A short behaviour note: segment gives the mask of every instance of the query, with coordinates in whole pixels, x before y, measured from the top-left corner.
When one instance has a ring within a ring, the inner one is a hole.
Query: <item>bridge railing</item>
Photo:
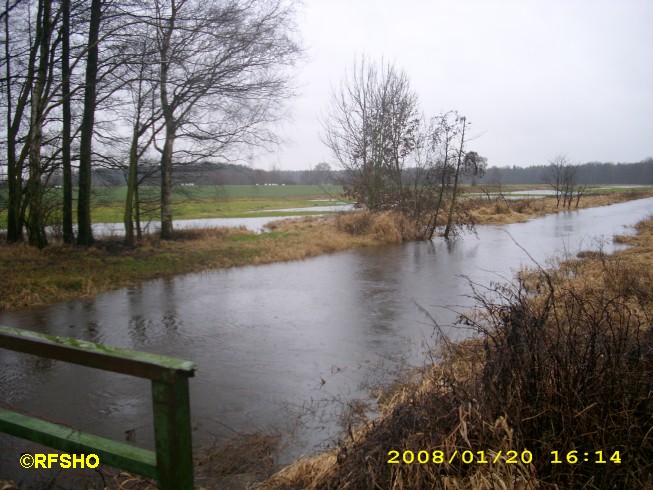
[[[27,330],[0,326],[0,348],[151,380],[155,443],[155,451],[147,450],[4,409],[0,409],[0,431],[72,454],[97,454],[101,463],[148,477],[156,479],[161,490],[189,490],[194,488],[188,378],[193,376],[196,366],[193,362],[149,353],[110,347],[95,343],[40,333]]]

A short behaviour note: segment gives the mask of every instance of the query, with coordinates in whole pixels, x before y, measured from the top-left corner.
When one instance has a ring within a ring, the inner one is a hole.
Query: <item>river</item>
[[[453,241],[418,242],[354,250],[293,262],[227,269],[146,282],[138,286],[109,292],[95,298],[0,314],[0,324],[183,358],[197,362],[198,372],[190,381],[195,446],[206,446],[240,431],[277,430],[287,435],[281,462],[328,446],[339,429],[335,420],[340,408],[354,398],[366,398],[370,384],[390,380],[396,367],[424,362],[423,352],[437,343],[433,324],[422,307],[454,338],[469,335],[466,331],[450,327],[457,311],[471,307],[469,280],[482,284],[509,279],[519,266],[548,258],[599,246],[613,251],[612,235],[632,232],[631,225],[652,214],[653,198],[602,207],[563,212],[521,224],[477,227],[477,236],[467,234]],[[2,404],[103,436],[123,440],[128,430],[138,445],[152,447],[150,392],[148,381],[0,350]],[[33,444],[3,435],[0,439],[0,478],[19,480],[29,477],[18,465],[19,453],[33,449]]]

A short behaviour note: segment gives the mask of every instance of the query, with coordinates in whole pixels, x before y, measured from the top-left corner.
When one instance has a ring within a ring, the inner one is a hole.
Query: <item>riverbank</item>
[[[477,334],[469,340],[454,344],[442,337],[442,346],[414,380],[396,383],[380,396],[380,416],[344,434],[337,449],[292,463],[255,488],[262,489],[418,488],[507,489],[542,488],[652,488],[653,464],[649,456],[653,451],[653,364],[650,356],[653,346],[653,217],[637,224],[638,235],[614,238],[633,247],[609,256],[598,251],[580,254],[580,258],[561,262],[554,268],[523,271],[516,283],[475,294],[478,309],[462,315],[460,323]]]
[[[88,249],[53,244],[42,251],[23,245],[0,245],[0,273],[5,279],[0,286],[0,309],[12,310],[54,303],[60,301],[93,296],[108,290],[134,285],[151,279],[220,268],[302,259],[318,255],[359,247],[398,243],[411,237],[408,224],[384,214],[372,220],[369,216],[362,219],[340,216],[313,216],[273,223],[271,233],[258,234],[242,229],[226,228],[176,231],[175,240],[163,241],[154,236],[148,236],[136,247],[127,246],[117,239],[99,241],[95,246]],[[536,199],[467,201],[462,204],[479,224],[500,224],[523,221],[562,210],[556,207],[554,198]],[[624,192],[582,197],[579,207],[600,206],[653,195],[653,190]]]
[[[653,197],[653,189],[644,188],[623,190],[614,189],[607,191],[584,196],[578,201],[578,206],[572,205],[571,209],[563,208],[558,206],[554,197],[539,198],[507,199],[494,197],[493,199],[475,200],[461,203],[462,208],[470,214],[477,224],[504,224],[524,222],[536,217],[577,209],[610,205],[635,199]]]
[[[0,309],[10,310],[48,304],[58,301],[93,296],[107,290],[130,286],[152,279],[220,268],[294,260],[356,247],[379,244],[381,240],[371,235],[354,236],[337,230],[335,220],[321,217],[307,217],[276,224],[272,232],[259,234],[242,228],[224,228],[185,230],[176,231],[174,240],[162,241],[154,236],[149,236],[136,246],[127,246],[119,240],[105,240],[88,249],[62,245],[52,245],[40,251],[23,244],[0,246],[0,272],[5,279],[0,286]]]

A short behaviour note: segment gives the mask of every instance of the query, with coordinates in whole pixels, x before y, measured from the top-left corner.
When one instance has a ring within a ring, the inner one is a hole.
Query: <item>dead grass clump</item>
[[[409,240],[413,240],[417,238],[418,234],[416,227],[408,218],[401,213],[395,211],[373,212],[366,210],[339,214],[336,218],[336,229],[354,236],[364,236],[368,235],[384,243],[396,243]]]
[[[511,210],[509,204],[507,200],[496,200],[494,203],[493,210],[494,208],[494,214],[500,215],[501,214],[509,214]]]
[[[527,214],[532,214],[531,207],[532,203],[532,199],[520,199],[514,201],[512,208],[518,213]]]
[[[362,210],[360,211],[345,213],[341,213],[336,216],[336,226],[339,231],[342,231],[355,236],[362,235],[368,232],[372,222],[372,212],[368,210]]]
[[[625,244],[629,243],[629,237],[624,235],[615,235],[613,238],[613,242],[616,243],[621,244]]]
[[[507,200],[494,201],[490,202],[476,199],[464,201],[459,203],[459,207],[465,210],[468,215],[471,216],[475,224],[507,224],[522,221],[526,221],[528,218],[514,212]]]
[[[415,225],[402,213],[391,211],[376,214],[373,219],[370,229],[371,234],[377,238],[385,242],[392,243],[417,239],[416,238],[418,234]]]
[[[252,487],[257,490],[304,490],[322,488],[318,485],[329,478],[333,469],[338,463],[336,451],[329,451],[318,455],[301,459],[291,465],[284,467],[270,478]]]

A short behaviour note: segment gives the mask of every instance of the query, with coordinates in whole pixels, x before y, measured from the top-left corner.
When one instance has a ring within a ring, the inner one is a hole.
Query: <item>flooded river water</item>
[[[420,307],[443,325],[450,325],[455,317],[454,311],[470,307],[468,278],[481,285],[507,278],[522,264],[531,263],[526,251],[536,260],[595,247],[600,239],[612,251],[612,235],[630,232],[627,228],[653,211],[653,198],[604,207],[565,212],[520,224],[478,227],[478,236],[468,234],[451,241],[437,240],[354,250],[301,261],[227,269],[147,282],[132,288],[118,290],[89,299],[0,314],[0,324],[183,358],[197,362],[198,372],[190,381],[195,446],[205,446],[232,435],[236,431],[277,430],[295,435],[280,458],[284,460],[324,447],[340,428],[331,417],[346,402],[366,395],[370,383],[389,378],[397,363],[423,363],[423,351],[436,342],[433,324]],[[0,389],[2,405],[121,441],[128,430],[137,445],[152,447],[150,389],[147,381],[0,350]],[[0,478],[25,479],[25,472],[18,464],[18,454],[33,447],[31,443],[6,436],[0,437]],[[468,332],[445,327],[452,336],[463,336]]]

